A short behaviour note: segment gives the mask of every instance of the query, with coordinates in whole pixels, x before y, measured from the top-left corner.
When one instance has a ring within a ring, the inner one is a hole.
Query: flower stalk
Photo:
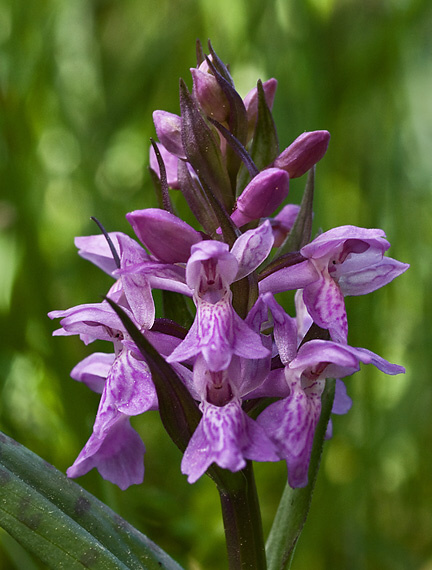
[[[229,570],[265,570],[267,567],[260,511],[252,464],[250,460],[241,472],[242,477],[240,489],[226,489],[218,488],[220,496],[228,556]]]

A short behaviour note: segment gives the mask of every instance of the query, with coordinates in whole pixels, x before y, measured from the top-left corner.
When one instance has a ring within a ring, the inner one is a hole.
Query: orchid
[[[197,307],[196,318],[187,336],[168,358],[168,362],[185,361],[201,352],[210,370],[214,372],[228,368],[233,354],[246,358],[261,358],[269,353],[261,344],[259,336],[247,326],[234,310],[231,302],[232,294],[229,287],[231,283],[248,275],[263,261],[270,251],[273,240],[270,224],[266,223],[255,230],[250,230],[237,239],[230,252],[227,244],[208,240],[194,245],[191,249],[192,253],[186,266],[186,279],[189,286],[194,292],[194,300]]]
[[[156,409],[168,434],[182,452],[181,471],[192,484],[206,473],[214,479],[220,492],[231,568],[265,568],[265,562],[251,462],[286,461],[288,485],[294,489],[307,487],[310,498],[325,435],[332,436],[330,413],[347,414],[352,403],[342,379],[360,371],[360,364],[371,364],[390,376],[405,371],[369,350],[348,345],[348,319],[343,298],[347,295],[364,295],[386,285],[405,272],[409,265],[383,255],[390,247],[383,230],[343,225],[312,238],[312,206],[315,165],[324,157],[331,135],[323,130],[303,133],[281,153],[271,112],[277,81],[259,82],[243,99],[237,92],[229,70],[212,49],[207,57],[198,43],[196,68],[192,68],[193,92],[180,82],[180,116],[159,109],[152,114],[159,141],[150,150],[150,164],[159,206],[127,213],[126,218],[139,241],[121,232],[106,232],[98,222],[103,235],[81,236],[75,242],[82,257],[94,263],[115,280],[104,300],[49,313],[50,318],[61,318],[56,336],[78,335],[86,345],[98,339],[110,342],[112,352],[89,355],[73,369],[70,376],[101,395],[92,435],[66,474],[77,478],[93,468],[122,489],[143,482],[145,446],[139,433],[131,426],[130,418]],[[302,205],[286,204],[290,179],[309,172]],[[296,315],[291,317],[273,295],[294,290]],[[189,223],[178,216],[183,199],[196,219]],[[179,190],[174,200],[169,188]],[[295,545],[300,529],[290,544]],[[285,552],[283,562],[293,554]]]
[[[288,395],[277,402],[270,404],[258,418],[258,423],[263,426],[278,448],[279,456],[287,461],[289,483],[293,487],[304,487],[308,481],[308,469],[314,434],[321,410],[321,398],[326,378],[341,378],[352,375],[360,369],[360,363],[371,363],[384,372],[392,375],[404,372],[404,368],[388,362],[372,352],[365,349],[351,347],[347,345],[323,340],[312,340],[303,344],[296,350],[297,334],[294,320],[289,318],[268,292],[263,299],[273,313],[275,320],[275,337],[281,360],[284,365],[284,374]],[[343,385],[339,383],[338,393],[335,399],[335,413],[344,413],[350,406],[350,402],[346,397]]]
[[[321,327],[329,330],[333,339],[340,342],[346,342],[348,329],[346,312],[343,297],[347,295],[360,295],[369,293],[387,284],[408,269],[409,265],[383,255],[390,246],[382,230],[361,228],[353,226],[342,226],[322,234],[310,243],[300,249],[300,253],[306,260],[296,265],[283,268],[262,280],[260,284],[260,292],[271,291],[275,293],[292,289],[303,288],[303,296],[306,306],[314,321]]]

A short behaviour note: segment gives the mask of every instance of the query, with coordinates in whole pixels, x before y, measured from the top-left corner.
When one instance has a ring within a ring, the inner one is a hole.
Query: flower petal
[[[74,380],[85,383],[93,392],[102,393],[105,382],[115,358],[115,354],[101,353],[93,353],[77,364],[71,371],[70,375]]]
[[[188,482],[193,483],[202,476],[212,463],[235,472],[244,468],[248,459],[259,461],[278,461],[274,446],[261,427],[242,410],[239,401],[233,401],[226,405],[219,407],[207,403],[203,404],[203,417],[194,433],[184,454],[181,466],[182,473],[188,475]]]
[[[109,427],[102,437],[97,437],[94,433],[90,438],[74,463],[67,471],[68,477],[75,478],[81,476],[96,467],[103,478],[117,485],[123,490],[134,484],[142,483],[144,475],[144,466],[143,459],[145,451],[145,447],[139,435],[130,425],[128,416],[118,414],[115,421]]]
[[[272,229],[268,220],[255,229],[249,230],[242,234],[235,242],[231,250],[231,254],[235,256],[238,262],[238,270],[235,279],[236,281],[250,274],[266,259],[270,252],[274,241]]]
[[[303,293],[303,298],[309,313],[317,325],[324,329],[328,329],[333,340],[343,343],[347,343],[348,326],[344,298],[339,286],[329,275],[326,269],[322,273],[320,279],[305,287]]]
[[[383,257],[380,262],[374,265],[366,266],[359,270],[350,272],[347,270],[339,277],[339,285],[344,295],[361,295],[369,293],[378,289],[384,286],[406,271],[409,267],[409,264],[403,263],[388,257]]]
[[[295,386],[288,397],[272,404],[265,409],[257,419],[257,423],[263,427],[267,434],[277,447],[280,458],[285,459],[288,467],[288,479],[290,486],[294,488],[306,486],[308,481],[308,469],[315,430],[321,411],[321,401],[319,396],[308,397],[300,387]]]

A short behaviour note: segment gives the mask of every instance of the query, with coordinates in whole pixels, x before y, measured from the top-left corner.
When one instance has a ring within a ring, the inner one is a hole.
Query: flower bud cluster
[[[290,486],[306,486],[313,436],[321,413],[321,397],[327,378],[337,378],[333,413],[346,413],[352,404],[341,379],[359,370],[361,363],[372,364],[387,374],[400,374],[404,369],[363,348],[348,345],[348,325],[344,296],[366,294],[388,284],[409,266],[384,255],[390,245],[382,230],[343,226],[331,229],[311,240],[312,203],[315,165],[324,157],[331,137],[327,131],[304,132],[281,153],[271,110],[277,86],[275,78],[258,84],[243,99],[236,90],[229,71],[209,44],[209,57],[199,49],[199,62],[192,71],[192,91],[180,82],[180,116],[159,109],[152,114],[159,143],[150,152],[150,167],[158,178],[158,207],[134,211],[125,215],[137,239],[120,232],[76,238],[79,254],[107,272],[114,280],[105,300],[50,313],[50,318],[60,318],[61,327],[54,335],[79,335],[86,345],[98,339],[111,343],[111,353],[93,353],[74,368],[70,376],[102,395],[92,435],[67,474],[75,478],[96,467],[102,476],[124,489],[143,480],[145,445],[130,423],[131,417],[157,408],[168,433],[184,453],[180,470],[193,482],[215,466],[235,472],[244,468],[247,461],[286,461]],[[302,206],[287,203],[289,180],[309,172]],[[296,316],[290,316],[275,299],[276,292],[295,291]],[[196,219],[191,225],[177,216],[175,205],[184,199]],[[154,289],[162,290],[164,312],[158,315],[153,298]]]

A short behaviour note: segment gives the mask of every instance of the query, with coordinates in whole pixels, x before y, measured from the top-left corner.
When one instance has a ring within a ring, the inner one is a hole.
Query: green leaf
[[[180,566],[155,544],[94,497],[42,459],[4,434],[0,434],[0,525],[27,550],[39,558],[47,567],[55,569],[66,568],[71,570],[87,568],[98,570],[146,569],[151,570],[181,570]]]
[[[335,385],[335,380],[328,378],[322,397],[322,408],[319,422],[316,429],[310,463],[308,477],[309,483],[305,488],[293,489],[287,484],[282,497],[266,546],[268,570],[284,570],[289,568],[294,554],[294,550],[308,515],[320,463],[324,442],[325,435],[334,399]]]

